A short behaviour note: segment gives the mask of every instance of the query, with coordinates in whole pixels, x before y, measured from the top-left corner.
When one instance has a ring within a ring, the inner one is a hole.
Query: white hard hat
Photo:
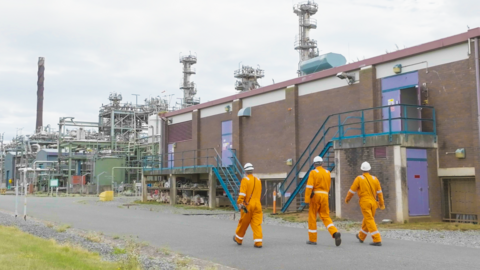
[[[247,163],[244,165],[244,169],[247,171],[254,170],[254,168],[252,164],[251,163]]]
[[[371,169],[371,165],[367,162],[363,162],[361,165],[361,170],[364,171],[370,171]]]
[[[316,156],[313,161],[315,163],[322,163],[323,161],[322,157],[318,156]]]

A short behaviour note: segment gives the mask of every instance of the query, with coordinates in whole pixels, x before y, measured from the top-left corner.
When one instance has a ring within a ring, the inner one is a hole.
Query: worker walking
[[[358,193],[360,206],[363,216],[362,227],[360,231],[356,236],[362,244],[370,231],[373,241],[370,245],[377,246],[382,246],[381,237],[374,220],[376,210],[378,207],[383,210],[385,208],[383,195],[379,180],[374,176],[370,175],[371,165],[367,162],[363,162],[361,165],[361,170],[363,171],[363,175],[357,176],[354,181],[346,197],[345,203],[348,203],[356,192]]]
[[[315,168],[309,174],[305,195],[305,203],[309,203],[308,233],[309,237],[307,244],[313,245],[317,245],[317,212],[329,232],[335,240],[335,245],[338,246],[341,244],[341,234],[334,225],[330,217],[329,208],[329,193],[331,185],[331,179],[330,172],[322,167],[323,160],[319,155],[313,159]]]
[[[253,175],[254,166],[250,163],[246,163],[244,167],[246,174],[246,176],[242,179],[237,203],[241,212],[241,216],[233,240],[239,245],[241,245],[247,229],[251,225],[253,231],[254,247],[258,248],[262,248],[263,238],[262,229],[261,225],[263,220],[263,215],[261,203],[261,193],[262,187],[261,180],[254,176]]]

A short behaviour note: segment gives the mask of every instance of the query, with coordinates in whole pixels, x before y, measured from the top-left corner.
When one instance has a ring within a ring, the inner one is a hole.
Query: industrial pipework
[[[182,55],[179,57],[179,61],[183,66],[183,78],[180,84],[180,89],[183,90],[183,97],[181,107],[184,108],[195,105],[200,103],[200,99],[194,99],[197,92],[196,86],[194,82],[189,80],[192,74],[196,74],[196,70],[191,66],[197,63],[197,56],[190,54],[188,55]]]
[[[295,37],[294,48],[299,51],[299,66],[301,62],[302,62],[318,56],[317,41],[313,39],[310,39],[309,33],[311,29],[317,29],[317,21],[310,16],[314,15],[318,10],[318,4],[313,1],[308,1],[296,4],[293,8],[293,12],[299,17],[299,34]],[[302,76],[303,74],[299,67],[297,72],[299,76]]]

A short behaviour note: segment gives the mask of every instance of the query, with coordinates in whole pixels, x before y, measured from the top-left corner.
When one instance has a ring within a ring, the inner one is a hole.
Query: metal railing
[[[336,140],[341,141],[345,139],[357,138],[362,137],[365,143],[366,138],[370,136],[389,135],[390,142],[393,134],[412,134],[435,135],[434,140],[436,140],[436,130],[435,109],[430,106],[426,106],[402,104],[391,105],[351,111],[329,115],[318,130],[309,144],[300,156],[287,176],[280,186],[283,202],[285,201],[285,193],[290,190],[295,183],[298,183],[300,172],[308,173],[312,165],[312,156],[317,154],[331,141]],[[393,117],[392,112],[401,113],[399,117]],[[408,117],[415,113],[415,117]]]
[[[145,171],[154,170],[162,172],[163,170],[180,169],[184,171],[187,168],[208,167],[217,166],[218,162],[216,159],[218,154],[214,148],[208,148],[204,149],[201,149],[184,151],[180,152],[168,153],[157,155],[144,156],[143,161],[143,166]]]
[[[316,28],[317,26],[317,20],[312,18],[308,18],[310,19],[305,19],[301,20],[301,21],[300,25],[303,26],[312,28]]]
[[[230,158],[232,162],[233,167],[236,173],[238,173],[238,175],[242,177],[246,175],[246,173],[242,165],[238,159],[236,153],[236,149],[229,149],[230,152],[231,150],[232,155]],[[238,180],[241,181],[241,179]]]

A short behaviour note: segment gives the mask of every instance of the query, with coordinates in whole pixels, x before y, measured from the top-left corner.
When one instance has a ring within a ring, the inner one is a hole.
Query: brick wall
[[[435,107],[436,113],[439,154],[439,164],[441,168],[460,167],[475,167],[474,154],[474,132],[476,117],[476,113],[475,68],[472,59],[472,55],[466,60],[429,68],[427,74],[425,69],[419,70],[419,84],[427,83],[429,105]],[[458,159],[452,154],[446,156],[445,152],[453,152],[458,148],[465,148],[467,153],[466,159]],[[425,93],[422,98],[425,99]]]
[[[284,100],[263,105],[252,107],[252,117],[241,119],[240,127],[242,131],[241,145],[242,155],[242,163],[250,162],[254,165],[257,173],[273,173],[286,172],[290,171],[291,167],[286,165],[286,159],[294,157],[289,147],[292,138],[285,135],[285,126],[287,115],[291,113],[288,111]]]
[[[396,206],[393,152],[393,147],[387,147],[387,157],[382,159],[374,159],[374,148],[361,148],[347,149],[338,151],[340,154],[339,158],[341,166],[340,172],[341,190],[340,189],[342,206],[341,209],[341,216],[344,218],[360,221],[363,219],[358,201],[358,195],[355,195],[348,205],[344,203],[347,193],[357,176],[362,174],[360,168],[362,161],[368,161],[372,167],[371,174],[375,176],[379,179],[381,185],[386,207],[385,211],[377,209],[376,218],[377,222],[387,218],[394,220],[396,220]]]
[[[442,194],[441,181],[437,174],[437,156],[436,149],[427,149],[428,174],[429,186],[429,193],[430,215],[432,220],[437,221],[442,221]]]
[[[199,129],[200,135],[199,134],[200,142],[199,144],[201,149],[210,148],[215,148],[221,154],[221,126],[223,121],[233,120],[233,117],[238,117],[231,112],[228,113],[226,112],[224,113],[204,118],[200,118],[200,125]],[[238,145],[233,145],[233,149],[238,149]]]

